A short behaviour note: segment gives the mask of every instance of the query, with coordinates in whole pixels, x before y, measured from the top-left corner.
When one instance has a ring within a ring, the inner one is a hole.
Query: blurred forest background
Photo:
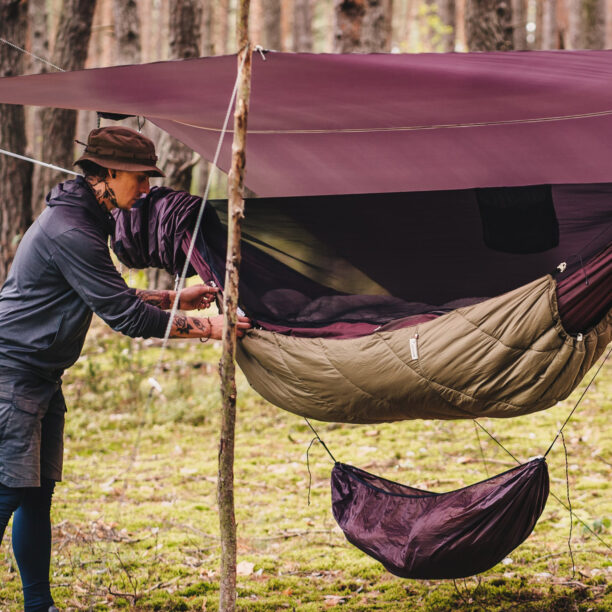
[[[251,0],[251,41],[272,50],[303,52],[394,52],[398,53],[543,49],[600,49],[612,46],[612,0]],[[0,76],[7,76],[234,53],[237,0],[14,0],[0,0]],[[0,148],[70,169],[81,147],[75,148],[74,138],[85,142],[88,132],[98,124],[96,113],[0,105]],[[44,196],[55,183],[68,178],[63,174],[0,154],[0,282],[4,280],[21,235],[44,206]],[[148,123],[143,131],[157,142],[161,165],[167,174],[166,185],[201,193],[209,171],[208,163]],[[214,183],[212,194],[224,197],[223,176]],[[154,272],[149,281],[158,286],[166,282]]]

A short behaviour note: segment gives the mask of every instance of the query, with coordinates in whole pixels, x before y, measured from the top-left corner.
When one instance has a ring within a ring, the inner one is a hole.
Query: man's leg
[[[0,542],[1,542],[7,525],[12,515],[20,504],[23,489],[10,488],[0,484]]]
[[[22,489],[23,493],[21,504],[15,512],[13,522],[13,548],[21,576],[23,587],[25,612],[46,612],[53,603],[50,591],[49,579],[51,548],[51,527],[50,516],[51,502],[55,481],[45,478],[41,478],[41,487],[35,487]]]

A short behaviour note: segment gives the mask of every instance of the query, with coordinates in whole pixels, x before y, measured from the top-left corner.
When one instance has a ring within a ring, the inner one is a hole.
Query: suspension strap
[[[522,463],[492,434],[477,420],[473,418],[473,422],[479,427],[497,444],[518,464]]]
[[[605,356],[597,369],[597,370],[583,391],[581,395],[571,411],[544,455],[545,458],[549,453],[558,439],[561,434],[562,434],[563,430],[573,415],[578,406],[588,390],[612,352],[612,347]]]
[[[0,42],[1,42],[39,61],[48,65],[61,72],[65,72],[66,71],[45,59],[34,54],[3,38],[0,37]]]
[[[306,417],[303,417],[309,427],[313,432],[315,436],[317,441],[321,444],[328,454],[334,463],[338,463],[337,462],[333,455],[330,451],[326,444],[324,442],[320,437],[318,433],[314,428]],[[309,447],[309,450],[311,445],[312,447],[312,441]]]
[[[78,173],[73,171],[51,164],[44,162],[25,156],[18,154],[2,149],[0,149],[0,154],[2,154],[39,165],[58,171],[71,175],[77,176],[81,175]]]

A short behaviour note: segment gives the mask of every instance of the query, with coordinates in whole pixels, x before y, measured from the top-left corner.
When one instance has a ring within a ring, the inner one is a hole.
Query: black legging
[[[53,603],[50,591],[49,579],[51,540],[50,510],[55,481],[47,479],[41,479],[41,487],[23,488],[10,488],[0,484],[0,543],[10,518],[14,514],[12,532],[13,549],[20,573],[23,587],[25,612],[46,612]]]

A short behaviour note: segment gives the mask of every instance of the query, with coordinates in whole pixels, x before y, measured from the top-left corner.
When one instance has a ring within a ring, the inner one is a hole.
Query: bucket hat
[[[146,171],[152,176],[165,176],[163,172],[155,165],[157,160],[154,143],[148,138],[136,131],[125,127],[117,126],[111,126],[95,129],[90,132],[84,153],[74,164],[87,160],[91,161],[105,168],[132,171]]]

